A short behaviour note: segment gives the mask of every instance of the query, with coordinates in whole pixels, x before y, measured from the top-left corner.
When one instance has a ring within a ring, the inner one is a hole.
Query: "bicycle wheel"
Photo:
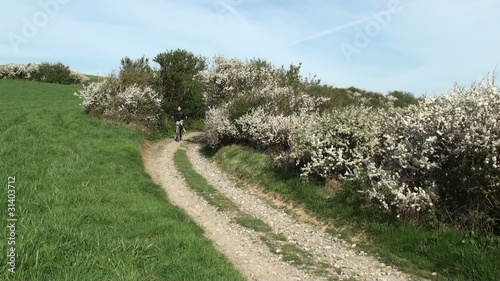
[[[180,129],[180,124],[176,124],[176,128],[175,141],[179,141],[180,139],[181,130]]]

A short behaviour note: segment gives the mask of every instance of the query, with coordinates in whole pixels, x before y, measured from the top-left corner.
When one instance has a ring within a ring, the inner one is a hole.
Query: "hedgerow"
[[[217,56],[215,65],[203,74],[207,98],[210,107],[207,113],[206,131],[209,143],[214,147],[234,142],[241,142],[263,149],[273,148],[278,163],[296,162],[304,178],[316,177],[357,181],[368,202],[378,205],[401,220],[411,220],[426,224],[449,223],[459,228],[466,228],[498,233],[500,213],[500,168],[499,164],[500,138],[500,94],[492,79],[486,79],[469,87],[457,87],[438,98],[424,98],[407,107],[395,107],[390,104],[396,104],[398,95],[391,95],[386,99],[391,103],[376,109],[362,104],[328,111],[318,111],[327,99],[313,98],[291,86],[280,83],[278,70],[256,61],[242,62],[235,59],[228,60]]]
[[[367,191],[370,197],[375,199],[385,207],[394,211],[399,215],[413,215],[417,212],[425,211],[424,215],[436,216],[441,221],[450,222],[461,228],[474,228],[498,232],[500,216],[500,169],[499,162],[500,140],[500,95],[499,88],[495,86],[491,78],[467,87],[456,87],[439,98],[426,99],[417,105],[401,110],[394,110],[385,117],[377,158],[366,170]]]
[[[24,79],[42,82],[64,84],[77,84],[88,85],[91,79],[84,75],[69,69],[69,67],[61,63],[55,63],[43,62],[45,63],[14,64],[0,65],[0,79]]]

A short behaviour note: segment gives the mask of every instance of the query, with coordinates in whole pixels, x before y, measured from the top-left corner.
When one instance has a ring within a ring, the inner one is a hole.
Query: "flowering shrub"
[[[90,81],[90,78],[77,72],[72,71],[66,66],[60,63],[43,63],[37,64],[32,63],[28,64],[9,64],[0,66],[0,79],[26,79],[44,82],[66,84],[75,83],[84,85],[88,85]]]
[[[255,147],[265,150],[272,149],[280,152],[289,149],[291,132],[297,129],[297,127],[301,125],[300,121],[306,118],[300,114],[287,115],[280,114],[276,115],[272,115],[266,112],[264,108],[259,107],[240,117],[234,122],[239,131],[238,135],[240,139]]]
[[[228,103],[209,109],[206,114],[205,127],[205,134],[210,145],[213,147],[229,144],[236,141],[238,138],[238,131],[235,125],[229,118],[228,108],[230,107],[230,103]]]
[[[5,79],[30,79],[32,73],[37,71],[38,69],[39,64],[8,64],[4,65],[0,65],[0,78]]]
[[[302,116],[298,115],[283,116],[283,114],[277,115],[271,115],[267,112],[262,107],[258,107],[235,120],[230,118],[230,114],[229,109],[233,106],[230,102],[221,106],[210,109],[207,113],[205,124],[205,130],[208,142],[213,147],[239,142],[245,143],[257,148],[265,150],[274,149],[280,151],[286,150],[289,146],[289,141],[290,131],[294,130],[301,125],[300,121],[306,118]]]
[[[87,113],[113,121],[128,124],[137,124],[150,129],[158,127],[161,122],[162,113],[161,104],[161,96],[148,86],[144,87],[140,87],[134,84],[122,90],[120,85],[120,81],[112,77],[103,82],[90,84],[74,94],[82,98],[82,105]]]
[[[257,60],[243,62],[234,58],[232,59],[226,59],[222,54],[214,57],[212,66],[206,71],[201,72],[198,76],[198,80],[202,82],[204,87],[206,103],[209,108],[215,107],[231,100],[235,97],[244,94],[247,90],[251,90],[257,92],[262,88],[266,88],[271,89],[277,87],[277,81],[274,76],[272,67],[267,63]]]
[[[335,110],[328,114],[298,121],[303,126],[291,131],[290,148],[283,156],[294,160],[299,164],[304,177],[315,175],[325,178],[351,179],[362,183],[362,190],[370,201],[378,204],[403,219],[416,218],[425,223],[436,219],[454,223],[459,227],[468,227],[498,232],[500,213],[500,168],[499,164],[500,138],[500,90],[490,81],[486,80],[469,88],[459,87],[437,99],[424,99],[418,104],[403,108],[390,107],[383,110],[376,110],[361,106]]]
[[[302,176],[307,177],[313,175],[318,175],[324,178],[352,179],[359,169],[363,169],[372,162],[379,145],[379,136],[381,132],[381,123],[378,117],[378,111],[367,107],[361,106],[334,110],[328,114],[300,122],[302,126],[296,128],[293,133],[289,156],[295,159],[302,167]]]
[[[362,104],[321,113],[317,110],[326,100],[311,97],[280,82],[279,72],[266,64],[251,62],[243,62],[216,57],[216,66],[203,73],[207,99],[211,106],[207,114],[206,128],[208,140],[212,146],[222,145],[234,142],[243,142],[262,149],[277,148],[281,155],[275,159],[280,163],[296,163],[300,168],[302,177],[318,176],[327,179],[333,178],[357,181],[369,201],[386,209],[401,219],[416,219],[421,222],[432,222],[436,220],[454,223],[459,227],[467,227],[498,232],[500,216],[500,116],[500,90],[489,80],[474,84],[469,88],[456,86],[453,90],[439,98],[415,100],[414,104],[403,108],[390,105],[398,96],[388,96],[389,105],[382,109],[374,109]]]
[[[369,198],[377,200],[384,208],[391,210],[399,216],[406,215],[411,216],[425,209],[432,207],[433,191],[435,184],[431,176],[437,167],[435,148],[435,140],[436,129],[433,125],[431,118],[434,113],[425,110],[425,105],[413,106],[403,109],[391,108],[384,116],[382,126],[382,133],[379,138],[380,145],[375,160],[367,166],[365,175],[357,174],[358,178],[368,177],[366,191]]]
[[[377,161],[370,165],[366,171],[369,187],[366,191],[370,198],[375,199],[385,207],[394,211],[399,215],[406,215],[425,210],[429,210],[438,215],[440,220],[453,222],[460,226],[464,226],[498,231],[500,214],[500,169],[498,160],[500,148],[500,94],[499,89],[490,81],[486,80],[481,83],[473,85],[469,88],[456,86],[453,91],[446,93],[439,99],[426,99],[417,105],[401,110],[393,109],[384,119],[384,126]]]
[[[219,55],[215,59],[215,65],[206,72],[201,74],[207,102],[210,107],[206,117],[206,128],[208,140],[212,146],[221,145],[228,141],[244,142],[263,149],[271,148],[281,150],[287,149],[289,145],[289,136],[291,131],[300,124],[298,116],[314,114],[318,105],[327,99],[312,97],[298,91],[292,87],[282,83],[282,73],[265,62],[257,60],[242,62],[235,59],[227,60]]]

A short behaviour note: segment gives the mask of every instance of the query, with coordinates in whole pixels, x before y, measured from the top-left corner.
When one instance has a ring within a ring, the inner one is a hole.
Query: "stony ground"
[[[292,215],[283,208],[278,208],[263,196],[262,192],[252,188],[243,188],[222,172],[212,163],[199,154],[199,145],[188,140],[197,133],[185,134],[185,140],[178,142],[168,139],[145,144],[142,151],[145,168],[155,182],[163,187],[167,194],[169,201],[185,210],[188,215],[205,230],[206,235],[233,263],[249,280],[392,280],[422,280],[419,278],[410,276],[389,265],[381,263],[377,259],[357,250],[355,244],[350,244],[338,237],[334,237],[324,232],[315,224],[305,222],[296,215]],[[222,193],[236,203],[242,211],[260,219],[272,227],[272,232],[285,237],[287,243],[303,250],[312,262],[307,266],[299,266],[284,261],[279,250],[273,250],[261,240],[262,234],[238,225],[228,214],[218,211],[188,187],[181,174],[177,171],[173,161],[174,152],[180,148],[185,149],[195,170]]]

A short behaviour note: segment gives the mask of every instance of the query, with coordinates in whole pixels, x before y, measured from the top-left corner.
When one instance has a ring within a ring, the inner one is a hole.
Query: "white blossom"
[[[12,64],[0,65],[0,79],[31,79],[34,72],[38,71],[40,64],[34,63],[29,63],[27,64]],[[78,83],[84,85],[89,84],[90,78],[78,72],[70,70],[70,75],[74,83]]]
[[[202,74],[205,85],[207,100],[211,106],[207,114],[207,135],[212,146],[228,142],[243,142],[265,149],[278,146],[283,149],[276,158],[281,161],[301,166],[302,176],[318,175],[324,178],[337,178],[362,182],[363,191],[371,201],[396,214],[400,218],[417,213],[436,212],[445,200],[461,200],[457,198],[442,198],[448,194],[476,192],[477,202],[465,208],[495,212],[500,204],[499,192],[500,186],[500,92],[490,78],[468,88],[459,86],[437,98],[424,98],[417,104],[402,108],[391,107],[377,110],[362,105],[350,107],[320,115],[316,110],[325,100],[310,97],[286,87],[280,87],[271,67],[258,68],[254,64],[220,56],[215,58],[215,66]],[[232,118],[231,114],[255,101],[258,106]]]
[[[112,84],[112,80],[108,80],[103,82],[94,82],[75,93],[82,100],[81,104],[87,112],[98,116],[102,116],[115,121],[126,123],[134,123],[141,124],[147,127],[154,126],[160,122],[162,99],[160,95],[149,86],[142,88],[134,84],[121,91],[119,85]]]

